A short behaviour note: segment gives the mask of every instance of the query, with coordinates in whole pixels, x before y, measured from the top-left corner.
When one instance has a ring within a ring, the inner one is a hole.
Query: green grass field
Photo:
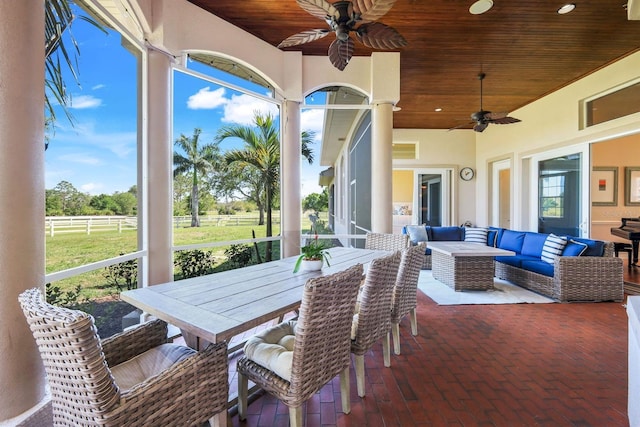
[[[95,232],[90,235],[83,233],[56,234],[54,237],[46,236],[46,273],[51,273],[119,256],[120,254],[133,252],[137,250],[137,233],[133,230],[128,230],[121,233],[114,231],[107,231]],[[193,244],[251,239],[253,229],[257,238],[266,237],[266,226],[211,226],[174,228],[174,246]],[[118,290],[113,286],[109,285],[104,275],[106,269],[100,269],[75,276],[71,278],[54,282],[63,292],[73,290],[77,285],[81,286],[80,300],[99,298],[115,294]],[[212,251],[216,259],[216,266],[226,261],[224,251],[227,246],[221,247],[203,248]],[[303,233],[308,232],[310,225],[308,219],[303,218]],[[274,258],[279,258],[279,243],[274,241]],[[280,232],[279,224],[273,226],[273,235],[277,236]]]

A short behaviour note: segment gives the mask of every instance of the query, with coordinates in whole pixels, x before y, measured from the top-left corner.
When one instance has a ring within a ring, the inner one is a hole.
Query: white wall
[[[582,79],[510,114],[522,120],[521,123],[506,125],[490,125],[485,132],[476,134],[477,142],[476,150],[477,180],[477,219],[479,223],[487,223],[489,218],[489,200],[488,193],[490,176],[488,170],[491,161],[510,157],[514,159],[512,176],[514,181],[512,188],[521,189],[523,170],[521,169],[522,159],[533,154],[540,153],[557,148],[574,146],[583,148],[586,144],[640,131],[640,113],[581,130],[579,128],[580,101],[624,83],[640,77],[640,53],[636,53]],[[516,213],[526,201],[515,207]],[[584,194],[588,198],[588,188]]]

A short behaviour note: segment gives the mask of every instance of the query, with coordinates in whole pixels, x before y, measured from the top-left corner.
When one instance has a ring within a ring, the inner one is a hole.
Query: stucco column
[[[147,177],[148,265],[148,285],[168,282],[173,280],[172,243],[172,189],[173,169],[172,165],[173,145],[170,131],[171,115],[171,59],[164,54],[153,50],[149,50],[147,67],[148,77],[148,118]]]
[[[301,195],[300,184],[301,150],[300,111],[299,103],[294,101],[284,101],[283,106],[283,132],[281,158],[281,234],[283,239],[282,250],[282,257],[294,256],[300,254],[301,212]]]
[[[0,64],[0,314],[0,397],[0,422],[13,418],[38,404],[45,396],[45,373],[36,345],[16,298],[25,289],[38,286],[44,291],[45,238],[44,229],[44,57],[44,0],[25,0],[20,1],[0,1],[0,50],[2,57]]]
[[[372,232],[385,233],[392,233],[392,149],[393,127],[393,107],[391,103],[378,103],[373,105],[372,114],[372,143],[371,166],[372,175],[371,184],[371,206],[372,210],[371,219]]]

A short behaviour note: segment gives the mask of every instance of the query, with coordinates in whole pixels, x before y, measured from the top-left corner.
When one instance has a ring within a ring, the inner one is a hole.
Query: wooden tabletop
[[[185,331],[209,342],[221,342],[247,330],[292,311],[300,305],[303,286],[309,278],[332,274],[359,263],[365,265],[374,259],[388,255],[389,252],[337,247],[330,249],[330,265],[317,272],[304,272],[292,273],[297,257],[289,258],[209,275],[151,286],[121,293],[121,299]]]
[[[427,247],[435,251],[454,257],[461,256],[474,257],[487,256],[491,257],[496,256],[512,256],[516,254],[511,251],[493,247],[478,243],[459,241],[427,241]]]

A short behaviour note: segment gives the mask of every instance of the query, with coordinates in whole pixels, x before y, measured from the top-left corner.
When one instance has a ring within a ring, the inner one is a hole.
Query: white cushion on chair
[[[244,352],[247,358],[264,367],[272,371],[285,380],[290,381],[293,351],[295,339],[295,329],[297,322],[293,320],[289,321],[283,322],[271,328],[266,329],[247,340],[244,348]]]
[[[127,390],[140,383],[164,371],[173,365],[183,360],[196,353],[196,351],[188,347],[172,344],[162,344],[135,357],[116,366],[110,368],[116,383],[121,390]]]

